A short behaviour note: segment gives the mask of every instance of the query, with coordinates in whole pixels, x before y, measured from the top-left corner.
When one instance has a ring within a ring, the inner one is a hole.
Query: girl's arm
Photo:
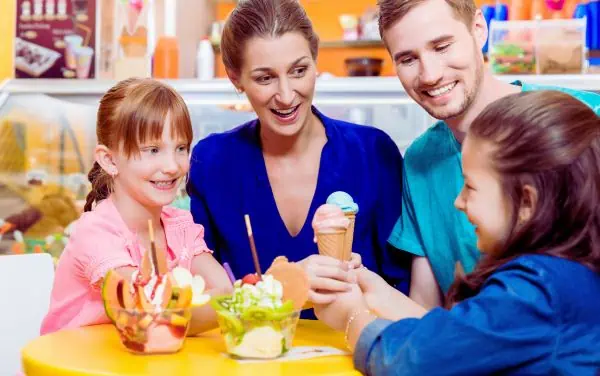
[[[443,305],[443,296],[437,282],[430,263],[427,257],[413,256],[411,281],[410,286],[410,298],[425,308],[430,309]]]
[[[224,269],[209,252],[197,255],[192,259],[191,274],[200,276],[206,281],[206,292],[211,296],[216,296],[230,294],[232,291],[232,285]],[[192,318],[188,332],[188,335],[194,335],[217,327],[216,314],[214,310],[210,304],[206,304],[202,306],[192,308]]]
[[[380,318],[394,321],[409,317],[421,317],[428,311],[416,302],[410,299],[405,295],[391,286],[380,276],[375,273],[364,268],[356,270],[357,276],[357,280],[369,310],[374,313]]]
[[[537,265],[525,265],[516,263],[491,276],[479,294],[456,305],[450,311],[440,308],[434,309],[420,319],[408,318],[394,322],[375,318],[366,311],[360,310],[348,327],[349,340],[354,347],[354,357],[355,367],[364,374],[378,374],[415,375],[435,373],[441,375],[468,375],[500,373],[510,370],[520,370],[524,373],[543,373],[542,368],[532,368],[540,359],[551,359],[556,348],[558,331],[563,325],[556,306],[557,299],[546,271]]]

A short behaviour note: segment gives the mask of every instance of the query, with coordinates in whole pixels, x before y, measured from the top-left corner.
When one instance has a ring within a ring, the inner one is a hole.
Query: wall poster
[[[96,15],[96,6],[97,0],[17,0],[16,36],[15,41],[15,78],[78,78],[82,79],[95,77]]]

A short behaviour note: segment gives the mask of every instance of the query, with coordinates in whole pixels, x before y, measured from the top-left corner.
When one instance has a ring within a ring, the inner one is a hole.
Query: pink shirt
[[[100,283],[108,270],[126,266],[139,267],[143,253],[134,233],[127,227],[110,198],[100,202],[93,211],[84,213],[77,222],[69,241],[58,262],[51,298],[49,311],[42,323],[41,335],[64,329],[111,322],[105,312],[100,290]],[[205,252],[211,252],[204,243],[204,226],[194,223],[191,214],[187,211],[170,207],[164,207],[161,216],[167,242],[168,265],[170,270],[177,266],[191,269],[191,261],[193,257]]]

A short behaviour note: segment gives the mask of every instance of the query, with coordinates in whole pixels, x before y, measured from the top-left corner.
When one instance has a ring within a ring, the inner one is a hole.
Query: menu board
[[[96,0],[17,0],[17,11],[15,49],[15,78],[95,78],[95,66],[94,61],[96,41]]]

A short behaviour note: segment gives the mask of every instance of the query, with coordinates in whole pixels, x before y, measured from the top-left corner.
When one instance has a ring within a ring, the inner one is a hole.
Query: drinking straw
[[[157,253],[154,238],[154,233],[152,224],[152,220],[148,220],[149,234],[150,241],[151,245],[151,252],[152,260],[154,265],[155,273],[158,277],[159,276],[158,263]]]
[[[255,268],[258,275],[258,277],[262,279],[262,275],[258,259],[257,252],[255,244],[252,230],[249,215],[245,213],[244,217],[245,221],[251,249]]]
[[[225,262],[224,261],[223,266],[232,284],[235,283],[235,277],[229,264],[230,263]]]

